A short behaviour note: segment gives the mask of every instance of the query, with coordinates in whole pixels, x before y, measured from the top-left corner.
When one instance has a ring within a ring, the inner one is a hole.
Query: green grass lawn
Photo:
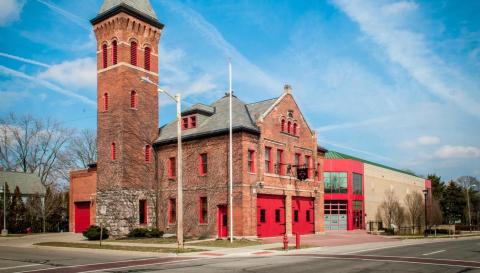
[[[187,245],[197,246],[214,247],[235,248],[245,247],[258,245],[263,244],[259,241],[243,239],[238,239],[240,240],[234,240],[231,244],[229,240],[212,240],[200,242],[191,243],[187,243]]]
[[[125,238],[121,238],[112,240],[108,240],[108,242],[117,243],[133,243],[152,244],[169,244],[176,243],[177,241],[176,237],[162,238],[131,238],[127,237]]]
[[[120,250],[129,251],[151,252],[166,253],[183,253],[204,251],[206,250],[199,249],[185,248],[179,251],[177,248],[171,248],[149,247],[128,246],[120,245],[106,245],[104,244],[101,246],[98,244],[79,243],[57,242],[45,242],[41,243],[34,244],[40,246],[63,247],[77,248],[94,249]]]

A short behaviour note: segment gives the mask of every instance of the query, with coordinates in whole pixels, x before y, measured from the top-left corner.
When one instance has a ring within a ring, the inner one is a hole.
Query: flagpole
[[[230,229],[230,242],[233,243],[233,140],[232,107],[232,69],[231,60],[229,60],[229,199]]]

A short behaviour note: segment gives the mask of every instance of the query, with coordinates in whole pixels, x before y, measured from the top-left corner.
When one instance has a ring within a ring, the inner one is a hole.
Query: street
[[[319,248],[308,250],[281,252],[269,252],[253,254],[238,254],[219,257],[197,254],[180,256],[116,251],[61,249],[34,247],[22,247],[2,246],[0,250],[0,272],[141,272],[241,272],[273,272],[277,273],[306,272],[480,272],[480,238],[451,239],[424,243],[419,240],[415,240],[407,245],[396,244],[390,244],[383,246],[378,244],[373,248],[365,244],[365,249],[359,250],[358,245],[351,247],[342,247],[340,251],[334,247]]]

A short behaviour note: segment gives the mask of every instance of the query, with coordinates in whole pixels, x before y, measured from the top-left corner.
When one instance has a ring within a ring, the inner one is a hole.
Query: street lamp
[[[3,193],[3,217],[3,228],[1,232],[2,237],[3,236],[7,236],[8,235],[8,231],[6,227],[6,182],[4,182],[4,185],[1,190]]]
[[[472,184],[467,187],[466,186],[467,201],[467,205],[469,221],[469,228],[470,232],[472,231],[471,224],[471,213],[470,208],[469,191],[470,189],[477,186],[476,184]]]
[[[428,190],[426,189],[423,190],[424,195],[425,211],[425,222],[424,237],[427,237],[427,230],[428,226],[427,228],[428,223],[427,221],[428,217],[427,212],[427,202]]]
[[[183,175],[182,171],[183,167],[182,146],[181,129],[181,95],[182,94],[178,93],[174,96],[165,90],[159,87],[159,85],[151,80],[147,77],[141,77],[141,81],[147,83],[152,84],[156,86],[159,93],[164,93],[176,102],[177,110],[177,168],[177,232],[177,238],[178,248],[183,249],[184,245],[183,238]]]

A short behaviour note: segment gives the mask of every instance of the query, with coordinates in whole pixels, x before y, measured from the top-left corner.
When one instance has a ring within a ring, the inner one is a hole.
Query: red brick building
[[[176,122],[158,129],[158,98],[156,86],[139,81],[142,76],[158,83],[158,44],[163,26],[158,20],[148,1],[122,1],[106,0],[97,16],[92,21],[97,40],[97,64],[98,86],[97,90],[98,116],[97,134],[98,158],[97,167],[71,173],[70,231],[80,232],[93,223],[106,225],[113,234],[123,234],[138,226],[157,226],[169,234],[176,231],[176,162]],[[233,156],[234,160],[233,181],[233,224],[235,236],[274,236],[283,234],[323,232],[323,190],[321,172],[321,159],[327,151],[318,147],[316,135],[310,128],[294,99],[290,88],[287,84],[281,97],[255,103],[247,104],[233,97]],[[227,227],[232,222],[227,218],[228,144],[228,97],[224,97],[210,105],[196,104],[182,113],[184,192],[184,228],[186,235],[227,237]],[[306,180],[297,180],[298,169],[306,173]]]

